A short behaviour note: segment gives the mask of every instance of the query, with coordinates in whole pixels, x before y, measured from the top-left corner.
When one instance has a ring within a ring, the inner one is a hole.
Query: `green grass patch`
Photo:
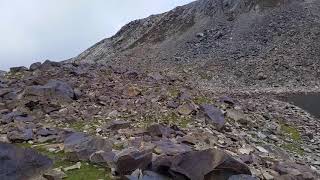
[[[304,152],[302,148],[301,148],[299,144],[293,143],[286,143],[281,146],[282,148],[291,152],[298,153],[296,154],[303,155],[304,153]]]
[[[210,72],[205,72],[201,71],[198,73],[201,79],[209,81],[213,79],[212,73],[211,75]]]
[[[160,118],[163,123],[171,125],[176,125],[183,128],[186,128],[187,126],[191,121],[191,117],[187,116],[180,116],[174,112],[169,112],[167,115],[163,116]]]
[[[67,180],[95,180],[102,179],[107,180],[112,179],[110,173],[110,171],[108,171],[105,169],[98,166],[97,166],[83,162],[82,161],[81,168],[79,169],[72,170],[65,172],[67,175],[68,177],[64,179]],[[58,162],[61,166],[66,167],[73,165],[75,164],[73,163],[70,164],[70,163],[66,161],[60,161],[62,162]]]
[[[288,137],[294,142],[288,142],[284,144],[281,146],[282,148],[291,152],[298,153],[296,154],[303,155],[304,153],[304,151],[301,147],[302,140],[301,135],[297,128],[296,128],[293,126],[285,124],[281,124],[281,131],[284,136]]]
[[[156,123],[162,123],[168,125],[176,125],[183,128],[186,128],[188,124],[192,121],[192,117],[190,116],[181,116],[176,113],[177,112],[171,111],[165,114],[161,114],[145,115],[144,116],[141,122],[142,126],[140,127],[145,128],[146,128],[150,126],[151,124]]]
[[[213,103],[213,100],[212,99],[207,97],[203,95],[199,95],[201,96],[196,96],[193,100],[193,102],[199,105],[204,104],[209,104]]]
[[[281,125],[281,130],[285,135],[289,135],[290,139],[292,139],[294,141],[301,141],[301,137],[300,133],[295,127],[284,124]]]
[[[176,98],[179,97],[180,91],[180,90],[174,87],[170,87],[168,90],[168,96],[172,98]]]
[[[63,180],[95,180],[102,179],[107,180],[112,179],[110,170],[108,168],[95,165],[85,162],[81,162],[81,168],[79,169],[72,170],[65,172],[67,176],[68,177]],[[52,168],[65,168],[71,166],[75,164],[75,162],[68,161],[66,158],[66,154],[62,151],[61,151],[57,153],[53,152],[49,152],[45,146],[48,144],[38,145],[33,145],[26,143],[20,143],[22,144],[17,144],[18,146],[28,148],[32,148],[36,150],[40,153],[52,159],[54,163]]]

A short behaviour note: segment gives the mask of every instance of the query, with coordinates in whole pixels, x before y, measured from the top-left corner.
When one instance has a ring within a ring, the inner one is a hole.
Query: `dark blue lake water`
[[[294,94],[286,96],[286,101],[287,101],[307,111],[314,116],[318,118],[320,118],[320,94]]]

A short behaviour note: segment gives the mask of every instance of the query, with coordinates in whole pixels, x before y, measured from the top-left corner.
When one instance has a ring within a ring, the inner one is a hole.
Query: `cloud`
[[[13,66],[23,65],[27,66],[33,62],[47,59],[56,60],[64,60],[76,56],[84,50],[102,39],[112,35],[126,23],[132,20],[146,17],[150,15],[165,12],[177,6],[191,2],[193,0],[110,0],[17,0],[0,0],[0,7],[0,69],[7,69]]]

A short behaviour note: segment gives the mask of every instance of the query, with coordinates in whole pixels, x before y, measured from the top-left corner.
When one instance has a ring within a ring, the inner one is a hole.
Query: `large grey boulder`
[[[90,136],[83,133],[73,133],[65,139],[64,144],[64,150],[70,160],[76,161],[81,160],[90,160],[90,156],[99,151],[110,152],[112,149],[112,145],[113,145],[111,141],[97,137]]]
[[[14,67],[10,68],[10,72],[13,73],[21,72],[29,70],[27,68],[23,66],[18,66],[20,67]]]
[[[3,143],[0,142],[0,179],[7,180],[16,180],[31,179],[40,175],[46,170],[51,167],[53,161],[44,156],[29,148],[21,148],[14,145]]]
[[[250,169],[244,164],[236,160],[229,155],[224,152],[220,150],[214,149],[207,149],[209,150],[198,151],[194,151],[183,153],[173,156],[161,156],[156,159],[153,163],[153,169],[160,173],[164,173],[171,176],[175,179],[182,178],[180,179],[201,180],[208,179],[223,180],[227,179],[233,175],[244,174],[251,175]]]
[[[151,163],[152,159],[152,149],[139,150],[134,148],[129,148],[123,150],[114,157],[114,163],[113,163],[115,170],[118,175],[128,175],[130,174],[137,169],[141,169],[143,170],[147,168]]]
[[[60,62],[56,62],[48,60],[45,60],[41,65],[39,68],[42,70],[48,70],[52,69],[55,70],[52,68],[61,67],[61,63]]]
[[[201,109],[206,117],[206,122],[213,125],[219,130],[223,128],[225,124],[225,120],[224,115],[221,110],[212,105],[206,104],[205,105],[201,105]]]
[[[31,64],[29,68],[30,71],[34,71],[38,69],[39,67],[40,69],[41,63],[42,62],[38,62]]]
[[[44,100],[53,101],[51,100],[64,101],[71,101],[73,100],[75,95],[72,87],[66,83],[62,81],[56,80],[50,80],[48,83],[43,86],[30,86],[25,89],[23,96],[26,97]]]
[[[11,142],[22,142],[26,141],[31,140],[34,138],[34,134],[32,129],[28,128],[24,129],[21,129],[12,131],[7,134],[8,138]]]

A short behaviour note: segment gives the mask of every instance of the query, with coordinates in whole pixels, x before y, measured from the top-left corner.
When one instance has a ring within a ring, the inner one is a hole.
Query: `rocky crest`
[[[148,69],[167,68],[173,71],[183,71],[187,69],[194,76],[203,81],[209,81],[212,87],[230,87],[234,88],[247,87],[253,87],[266,88],[282,86],[293,87],[305,86],[310,87],[319,86],[319,79],[320,75],[319,68],[320,50],[318,44],[320,43],[319,32],[320,2],[312,0],[199,0],[184,6],[178,7],[171,11],[158,15],[154,15],[144,19],[134,21],[126,25],[113,37],[104,39],[72,60],[78,62],[97,62],[127,66]]]

